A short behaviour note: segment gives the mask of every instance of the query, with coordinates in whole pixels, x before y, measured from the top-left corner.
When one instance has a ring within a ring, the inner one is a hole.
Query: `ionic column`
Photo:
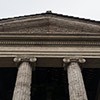
[[[64,58],[63,60],[65,63],[66,66],[66,63],[70,63],[69,64],[67,68],[68,79],[69,89],[69,94],[70,100],[88,100],[87,97],[85,88],[82,75],[80,67],[78,63],[84,63],[85,61],[85,59],[68,59]]]
[[[20,62],[18,71],[17,76],[17,77],[16,81],[13,95],[13,99],[11,100],[30,100],[30,96],[31,86],[32,70],[32,67],[31,67],[29,62],[35,62],[36,60],[36,58],[22,58],[24,59],[19,58],[15,58],[14,61],[16,62]]]

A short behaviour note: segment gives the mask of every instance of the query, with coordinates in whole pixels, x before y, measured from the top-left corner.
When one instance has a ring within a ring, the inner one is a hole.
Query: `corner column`
[[[19,63],[18,74],[17,72],[17,77],[16,81],[13,95],[13,99],[11,100],[30,100],[31,88],[31,82],[32,78],[31,80],[32,76],[32,68],[30,64],[30,62],[33,62],[33,64],[36,60],[36,58],[14,58],[14,61],[18,63]]]
[[[78,63],[84,63],[85,61],[85,59],[70,59],[64,58],[63,60],[65,64],[65,67],[67,67],[66,69],[67,69],[68,78],[69,90],[69,94],[70,100],[88,100],[87,97],[85,88],[82,75],[80,67]],[[66,63],[69,63],[68,68],[66,65]]]

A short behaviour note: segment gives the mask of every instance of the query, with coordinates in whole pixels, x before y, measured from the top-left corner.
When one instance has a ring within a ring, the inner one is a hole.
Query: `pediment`
[[[35,33],[40,32],[38,33],[45,32],[84,32],[99,33],[100,31],[100,23],[98,22],[93,21],[89,20],[82,19],[71,17],[63,16],[59,15],[55,14],[57,15],[50,13],[52,14],[45,14],[41,15],[43,14],[32,16],[22,17],[9,19],[3,20],[0,21],[0,32],[25,32],[30,33],[30,32],[34,33],[35,31]]]
[[[96,21],[83,19],[72,17],[66,16],[50,13],[49,14],[45,13],[43,14],[34,15],[28,16],[24,16],[15,18],[5,19],[1,19],[0,22],[0,53],[2,57],[13,57],[25,55],[31,56],[42,57],[63,57],[67,56],[74,57],[81,57],[90,58],[88,57],[95,58],[100,58],[100,22]]]

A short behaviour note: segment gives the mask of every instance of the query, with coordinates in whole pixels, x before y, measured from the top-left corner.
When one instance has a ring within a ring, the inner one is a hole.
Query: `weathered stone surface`
[[[100,31],[100,24],[98,21],[97,23],[94,21],[88,20],[88,21],[84,19],[77,18],[71,17],[69,18],[68,16],[64,17],[65,16],[60,16],[57,14],[55,15],[52,13],[48,15],[44,14],[43,16],[42,14],[35,16],[28,16],[24,18],[24,17],[15,18],[9,19],[5,21],[6,20],[1,20],[0,23],[0,32],[84,32],[99,33]]]
[[[70,100],[87,100],[87,97],[84,84],[83,79],[81,72],[81,70],[77,62],[71,62],[70,65],[69,65],[67,70],[68,74],[68,78],[69,90]]]
[[[14,91],[13,98],[12,100],[30,100],[30,96],[31,84],[32,70],[32,69],[29,63],[27,62],[22,62],[18,70],[18,72],[16,82]]]

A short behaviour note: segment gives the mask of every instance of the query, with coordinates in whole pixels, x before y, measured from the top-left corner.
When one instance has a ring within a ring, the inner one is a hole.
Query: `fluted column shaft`
[[[32,69],[28,62],[22,62],[18,70],[18,72],[16,82],[13,96],[13,100],[30,100],[30,93],[31,85],[30,87],[31,83]]]
[[[70,100],[87,100],[87,98],[84,84],[83,79],[80,68],[77,62],[71,62],[69,66],[68,67],[67,71],[68,75],[69,91],[70,96]]]
[[[70,100],[88,100],[87,97],[85,88],[82,75],[80,67],[77,61],[71,61],[68,67],[67,68],[68,79],[69,89],[69,94]]]
[[[29,62],[27,61],[22,61],[20,65],[19,66],[16,80],[15,87],[13,95],[13,99],[11,100],[30,100],[31,85],[31,82],[32,78],[31,80],[32,76],[32,67],[31,67]]]

